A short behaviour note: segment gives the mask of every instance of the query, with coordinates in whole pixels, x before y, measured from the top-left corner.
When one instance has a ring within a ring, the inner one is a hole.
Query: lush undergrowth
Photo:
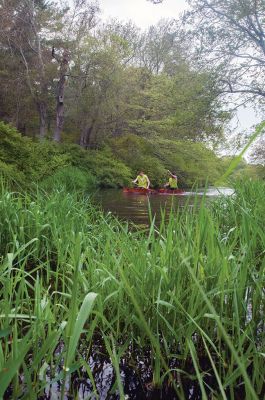
[[[73,186],[83,191],[87,191],[92,189],[96,186],[117,187],[128,184],[131,180],[131,171],[123,162],[114,157],[112,153],[105,148],[100,151],[94,150],[87,151],[76,145],[58,144],[48,141],[38,142],[22,136],[15,129],[10,126],[0,122],[0,174],[11,183],[14,188],[23,189],[31,187],[33,183],[37,182],[46,189],[56,185],[64,185],[66,182],[69,189]]]
[[[121,400],[125,398],[122,374],[125,359],[129,366],[136,365],[140,357],[147,354],[152,376],[152,388],[161,386],[166,380],[181,400],[187,398],[185,380],[198,381],[201,398],[234,399],[238,398],[259,399],[264,396],[264,301],[265,265],[264,255],[265,241],[264,225],[265,205],[265,186],[261,181],[238,186],[234,198],[224,198],[208,209],[202,203],[198,211],[187,210],[171,217],[167,223],[163,222],[158,230],[153,223],[148,231],[143,232],[135,231],[94,209],[87,199],[77,199],[74,195],[58,190],[47,195],[40,191],[33,195],[13,193],[3,188],[0,195],[0,249],[1,253],[0,296],[0,332],[2,344],[0,351],[0,398],[8,387],[13,398],[34,399],[40,397],[47,382],[61,382],[61,394],[67,389],[70,377],[77,370],[80,378],[89,379],[94,389],[95,398],[99,398],[94,378],[94,371],[89,363],[93,341],[102,341],[104,351],[111,361],[116,375],[115,389],[119,391]],[[23,385],[19,379],[23,375]]]
[[[53,143],[48,141],[39,142],[22,136],[12,127],[0,122],[0,172],[15,188],[24,189],[29,187],[36,181],[46,189],[57,184],[69,182],[68,187],[74,187],[87,192],[95,187],[120,187],[128,185],[140,170],[144,170],[149,175],[152,186],[161,186],[168,180],[167,169],[177,173],[181,187],[188,187],[193,186],[195,182],[200,185],[213,184],[224,172],[227,168],[227,161],[219,158],[203,144],[186,141],[167,140],[157,137],[147,139],[139,136],[126,134],[120,137],[109,139],[96,150],[84,150],[79,145]],[[253,171],[252,176],[256,176]]]

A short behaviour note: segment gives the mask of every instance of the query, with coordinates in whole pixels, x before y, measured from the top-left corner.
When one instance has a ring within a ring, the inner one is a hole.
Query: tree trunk
[[[44,139],[47,133],[47,106],[45,102],[41,101],[37,103],[37,104],[39,115],[39,135],[40,139]]]
[[[26,136],[26,123],[21,123],[19,122],[17,126],[17,130],[21,133],[22,136]]]
[[[86,148],[86,141],[87,131],[87,127],[85,127],[81,132],[80,136],[79,145],[84,148]]]
[[[96,120],[97,119],[93,119],[90,125],[91,126],[88,126],[86,125],[82,132],[80,136],[80,146],[86,149],[89,148],[90,144],[91,137],[92,133]]]
[[[61,135],[63,127],[64,119],[64,106],[63,102],[60,102],[59,97],[59,95],[57,99],[56,114],[56,124],[53,138],[55,141],[60,142],[61,140]]]
[[[56,124],[53,139],[58,142],[62,141],[61,140],[61,134],[63,129],[64,121],[64,96],[66,79],[66,75],[68,70],[69,60],[69,54],[65,51],[60,62],[60,78],[58,84],[57,100],[56,113]]]

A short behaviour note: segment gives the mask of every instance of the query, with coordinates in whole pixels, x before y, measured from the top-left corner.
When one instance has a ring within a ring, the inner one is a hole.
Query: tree
[[[152,65],[152,56],[148,66],[141,65],[138,55],[138,48],[131,44],[131,34],[128,34],[128,27],[114,26],[107,25],[97,30],[96,34],[88,36],[80,48],[80,53],[75,55],[74,61],[75,65],[70,73],[77,79],[70,79],[66,92],[66,101],[73,99],[67,118],[67,124],[72,132],[75,127],[80,127],[80,138],[79,142],[83,147],[88,148],[105,140],[106,137],[132,133],[140,136],[155,137],[159,136],[197,141],[203,141],[210,139],[212,143],[220,139],[224,122],[229,118],[228,114],[222,111],[220,102],[216,101],[217,93],[217,87],[213,76],[208,73],[199,73],[192,70],[180,52],[179,47],[173,43],[159,55],[159,66],[157,70],[156,59]],[[163,25],[162,43],[167,34],[165,26],[172,34],[172,24],[159,22],[158,32]],[[157,38],[157,51],[161,48]],[[140,48],[142,44],[140,36]]]
[[[157,24],[152,26],[145,32],[140,35],[136,56],[136,62],[141,67],[145,67],[153,73],[158,74],[165,70],[169,71],[173,64],[176,66],[182,63],[184,53],[180,48],[178,34],[178,28],[175,20],[171,19],[166,20],[162,19]]]
[[[253,150],[251,154],[251,157],[254,162],[260,164],[264,166],[265,164],[265,136],[263,135],[257,142],[254,146]]]
[[[72,70],[72,76],[77,77],[70,80],[66,93],[66,97],[74,99],[75,106],[72,108],[70,118],[76,121],[75,125],[80,127],[80,135],[79,142],[82,147],[87,148],[91,146],[92,139],[97,136],[99,130],[101,133],[101,138],[105,136],[106,125],[112,114],[115,107],[115,100],[121,84],[123,84],[121,58],[120,45],[116,46],[113,40],[105,42],[105,38],[100,35],[87,37],[80,50],[80,54],[75,57],[75,65]],[[111,126],[108,127],[111,135]]]
[[[61,32],[58,32],[52,50],[52,57],[58,62],[58,72],[59,74],[56,92],[56,123],[53,137],[55,141],[60,141],[64,122],[64,98],[66,79],[71,76],[70,67],[70,62],[74,59],[74,55],[78,50],[79,47],[91,28],[95,26],[98,9],[97,5],[86,0],[73,0],[73,7],[68,9],[68,11],[62,20],[62,28]]]
[[[74,102],[76,106],[72,109],[70,118],[76,121],[75,125],[81,128],[79,143],[82,147],[89,148],[93,143],[101,141],[107,136],[118,135],[122,133],[124,126],[124,113],[128,100],[131,96],[133,88],[129,84],[130,81],[129,70],[131,74],[132,69],[131,65],[135,52],[138,29],[130,23],[123,24],[114,20],[109,23],[99,26],[93,35],[88,35],[75,55],[74,62],[75,66],[72,69],[72,74],[77,79],[71,79],[66,92],[66,97],[75,99]]]
[[[210,138],[212,142],[220,137],[226,116],[220,109],[220,103],[216,102],[217,88],[214,75],[207,72],[198,72],[186,59],[186,53],[180,45],[178,27],[173,20],[161,21],[146,32],[140,33],[139,29],[131,23],[124,24],[113,19],[107,23],[97,24],[97,5],[87,0],[77,0],[66,2],[64,8],[57,2],[30,0],[1,0],[0,17],[2,23],[0,31],[0,114],[6,121],[14,121],[15,125],[25,132],[25,122],[35,131],[37,124],[36,120],[39,116],[40,138],[44,137],[53,130],[53,139],[58,142],[62,140],[78,143],[86,149],[105,142],[106,137],[114,137],[132,133],[139,136],[175,138],[196,141],[203,141]]]
[[[193,38],[194,49],[193,58],[196,62],[206,68],[215,70],[219,77],[219,89],[221,93],[237,94],[244,95],[247,100],[254,100],[264,101],[265,97],[265,83],[264,79],[265,65],[265,4],[264,0],[188,0],[191,10],[186,13],[182,20],[185,26],[184,33],[186,40]]]
[[[26,84],[39,115],[39,137],[44,138],[47,132],[47,122],[48,106],[50,94],[50,88],[52,83],[51,76],[48,70],[48,66],[51,62],[51,53],[45,44],[43,28],[45,27],[45,35],[49,36],[51,31],[51,27],[57,14],[57,9],[43,1],[25,0],[20,1],[16,0],[12,0],[9,2],[2,0],[0,11],[0,22],[2,28],[0,32],[1,49],[3,53],[9,56],[9,60],[13,59],[14,63],[13,65],[17,64],[17,74],[12,78],[19,79]]]
[[[4,53],[9,53],[20,68],[16,69],[17,74],[23,70],[23,80],[26,84],[39,114],[39,138],[44,138],[47,133],[49,108],[56,109],[56,113],[52,110],[49,114],[57,114],[53,139],[60,142],[64,119],[64,93],[67,76],[70,76],[70,65],[74,53],[95,22],[95,17],[98,10],[98,6],[86,0],[74,0],[72,7],[60,7],[55,3],[51,3],[44,0],[12,0],[8,2],[2,0],[2,7],[0,7],[0,21],[3,27],[0,32],[0,49]]]

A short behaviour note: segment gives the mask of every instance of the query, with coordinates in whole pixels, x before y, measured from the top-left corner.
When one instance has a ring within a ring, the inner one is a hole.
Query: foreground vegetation
[[[13,193],[2,187],[0,201],[0,243],[1,249],[0,329],[2,345],[0,349],[0,398],[12,387],[12,398],[36,398],[41,395],[48,382],[60,382],[61,393],[69,389],[70,376],[79,371],[79,378],[90,379],[95,396],[98,397],[94,371],[89,362],[93,343],[98,340],[102,344],[101,351],[111,360],[116,376],[114,391],[118,391],[121,399],[125,397],[122,374],[125,359],[132,370],[142,356],[152,375],[151,390],[167,381],[182,399],[188,398],[184,382],[198,380],[202,399],[208,399],[213,394],[214,398],[231,399],[238,398],[258,399],[264,397],[264,297],[265,263],[264,254],[265,236],[263,227],[265,208],[264,202],[265,185],[259,181],[236,186],[236,196],[221,199],[209,208],[202,204],[198,212],[188,208],[183,212],[170,216],[168,223],[163,220],[158,230],[153,222],[146,232],[128,230],[128,226],[94,209],[86,197],[82,200],[62,189],[52,190],[48,195],[38,189],[34,195]],[[23,374],[23,385],[19,379]]]

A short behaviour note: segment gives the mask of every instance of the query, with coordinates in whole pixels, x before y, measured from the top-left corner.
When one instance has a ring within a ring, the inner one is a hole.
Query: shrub
[[[99,183],[103,187],[120,187],[128,185],[131,180],[131,170],[121,161],[116,158],[108,148],[104,148],[106,149],[99,151],[93,150],[88,153],[87,160],[89,167],[95,174]]]
[[[119,138],[111,139],[109,144],[115,156],[127,164],[135,174],[140,170],[146,171],[151,181],[154,186],[159,186],[167,180],[167,169],[176,172],[179,177],[180,186],[191,186],[196,182],[202,185],[206,182],[213,183],[220,175],[222,171],[222,164],[217,156],[209,149],[201,143],[197,143],[164,139],[157,137],[150,140],[134,135],[126,135]]]
[[[149,141],[143,138],[139,137],[135,135],[128,135],[113,139],[110,142],[110,146],[115,156],[119,158],[129,166],[134,176],[141,170],[147,173],[153,186],[156,186],[163,183],[165,179],[166,170],[163,165],[160,161],[155,155],[153,149],[153,144]]]
[[[66,166],[68,167],[62,168],[57,171],[51,176],[47,178],[41,183],[41,187],[48,191],[54,188],[64,188],[67,192],[71,192],[78,191],[84,192],[89,190],[95,188],[96,184],[96,178],[87,171],[71,166]]]
[[[16,187],[29,187],[34,182],[43,182],[43,186],[64,183],[70,189],[74,187],[87,189],[96,185],[103,187],[120,187],[128,185],[140,170],[145,171],[149,176],[152,186],[161,186],[167,179],[167,169],[177,173],[180,187],[190,187],[195,183],[204,186],[206,182],[213,185],[227,168],[227,161],[216,156],[214,152],[201,143],[163,139],[156,137],[149,139],[130,134],[109,139],[104,148],[99,150],[84,150],[79,145],[60,144],[47,141],[39,142],[23,137],[11,126],[0,122],[0,173]],[[264,178],[264,167],[260,166],[255,168],[245,164],[243,170],[237,169],[234,174],[235,178],[246,174],[253,178],[257,176]]]
[[[107,187],[119,187],[128,184],[131,178],[131,170],[121,161],[120,161],[107,149],[100,151],[91,150],[87,151],[76,145],[59,144],[47,141],[39,142],[35,142],[28,138],[21,137],[15,128],[0,122],[0,171],[3,177],[18,187],[28,187],[34,182],[43,183],[42,187],[49,188],[53,185],[63,185],[69,190],[86,190],[96,185]]]

